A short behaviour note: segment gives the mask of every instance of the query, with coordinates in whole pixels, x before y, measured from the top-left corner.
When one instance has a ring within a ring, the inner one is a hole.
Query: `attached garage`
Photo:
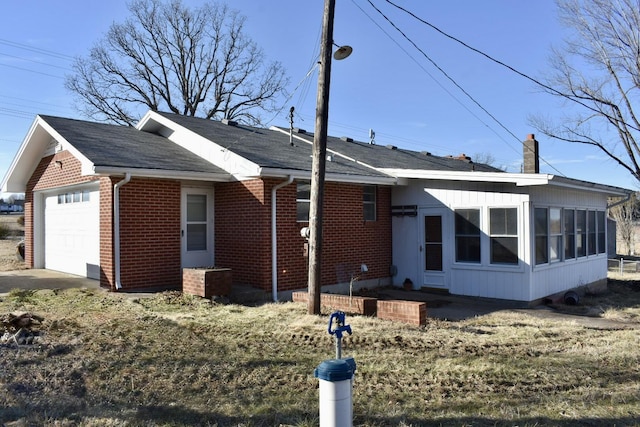
[[[99,191],[95,187],[71,189],[64,189],[45,195],[44,200],[44,268],[96,279],[100,279],[99,200]]]

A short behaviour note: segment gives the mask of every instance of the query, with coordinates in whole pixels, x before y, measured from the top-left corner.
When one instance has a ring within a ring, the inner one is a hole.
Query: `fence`
[[[636,273],[640,272],[640,261],[632,259],[617,258],[615,259],[608,259],[608,271],[617,273],[622,274],[629,273]]]

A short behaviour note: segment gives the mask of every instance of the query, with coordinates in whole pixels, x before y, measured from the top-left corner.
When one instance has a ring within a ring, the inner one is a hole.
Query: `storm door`
[[[423,282],[421,286],[425,287],[446,288],[446,275],[445,268],[447,260],[446,220],[445,211],[440,209],[427,209],[422,211],[422,243],[420,247],[421,257],[421,263]]]
[[[189,188],[183,188],[182,193],[181,247],[182,253],[182,267],[208,267],[214,265],[213,248],[213,192],[211,189]]]

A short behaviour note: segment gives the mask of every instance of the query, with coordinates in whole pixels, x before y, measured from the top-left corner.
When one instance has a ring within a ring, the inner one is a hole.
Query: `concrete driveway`
[[[0,272],[0,295],[6,294],[13,289],[39,290],[42,289],[60,289],[77,288],[100,289],[99,282],[100,281],[49,270],[39,269],[28,269],[24,270],[19,270],[4,272]]]

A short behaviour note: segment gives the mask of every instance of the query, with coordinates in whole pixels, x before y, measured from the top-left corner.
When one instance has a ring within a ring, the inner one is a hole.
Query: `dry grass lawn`
[[[32,345],[0,344],[0,426],[313,426],[318,424],[318,382],[312,370],[334,354],[333,341],[326,331],[328,316],[309,316],[303,304],[283,303],[253,307],[219,304],[169,291],[146,298],[80,289],[76,290],[14,291],[0,298],[0,314],[24,310],[44,317],[39,341]],[[425,327],[417,328],[366,317],[346,316],[354,334],[345,338],[343,355],[355,357],[357,365],[354,388],[354,425],[367,426],[640,426],[640,284],[634,281],[612,281],[608,294],[587,298],[574,312],[598,317],[571,316],[551,317],[541,310],[505,310],[458,322],[431,320]]]

